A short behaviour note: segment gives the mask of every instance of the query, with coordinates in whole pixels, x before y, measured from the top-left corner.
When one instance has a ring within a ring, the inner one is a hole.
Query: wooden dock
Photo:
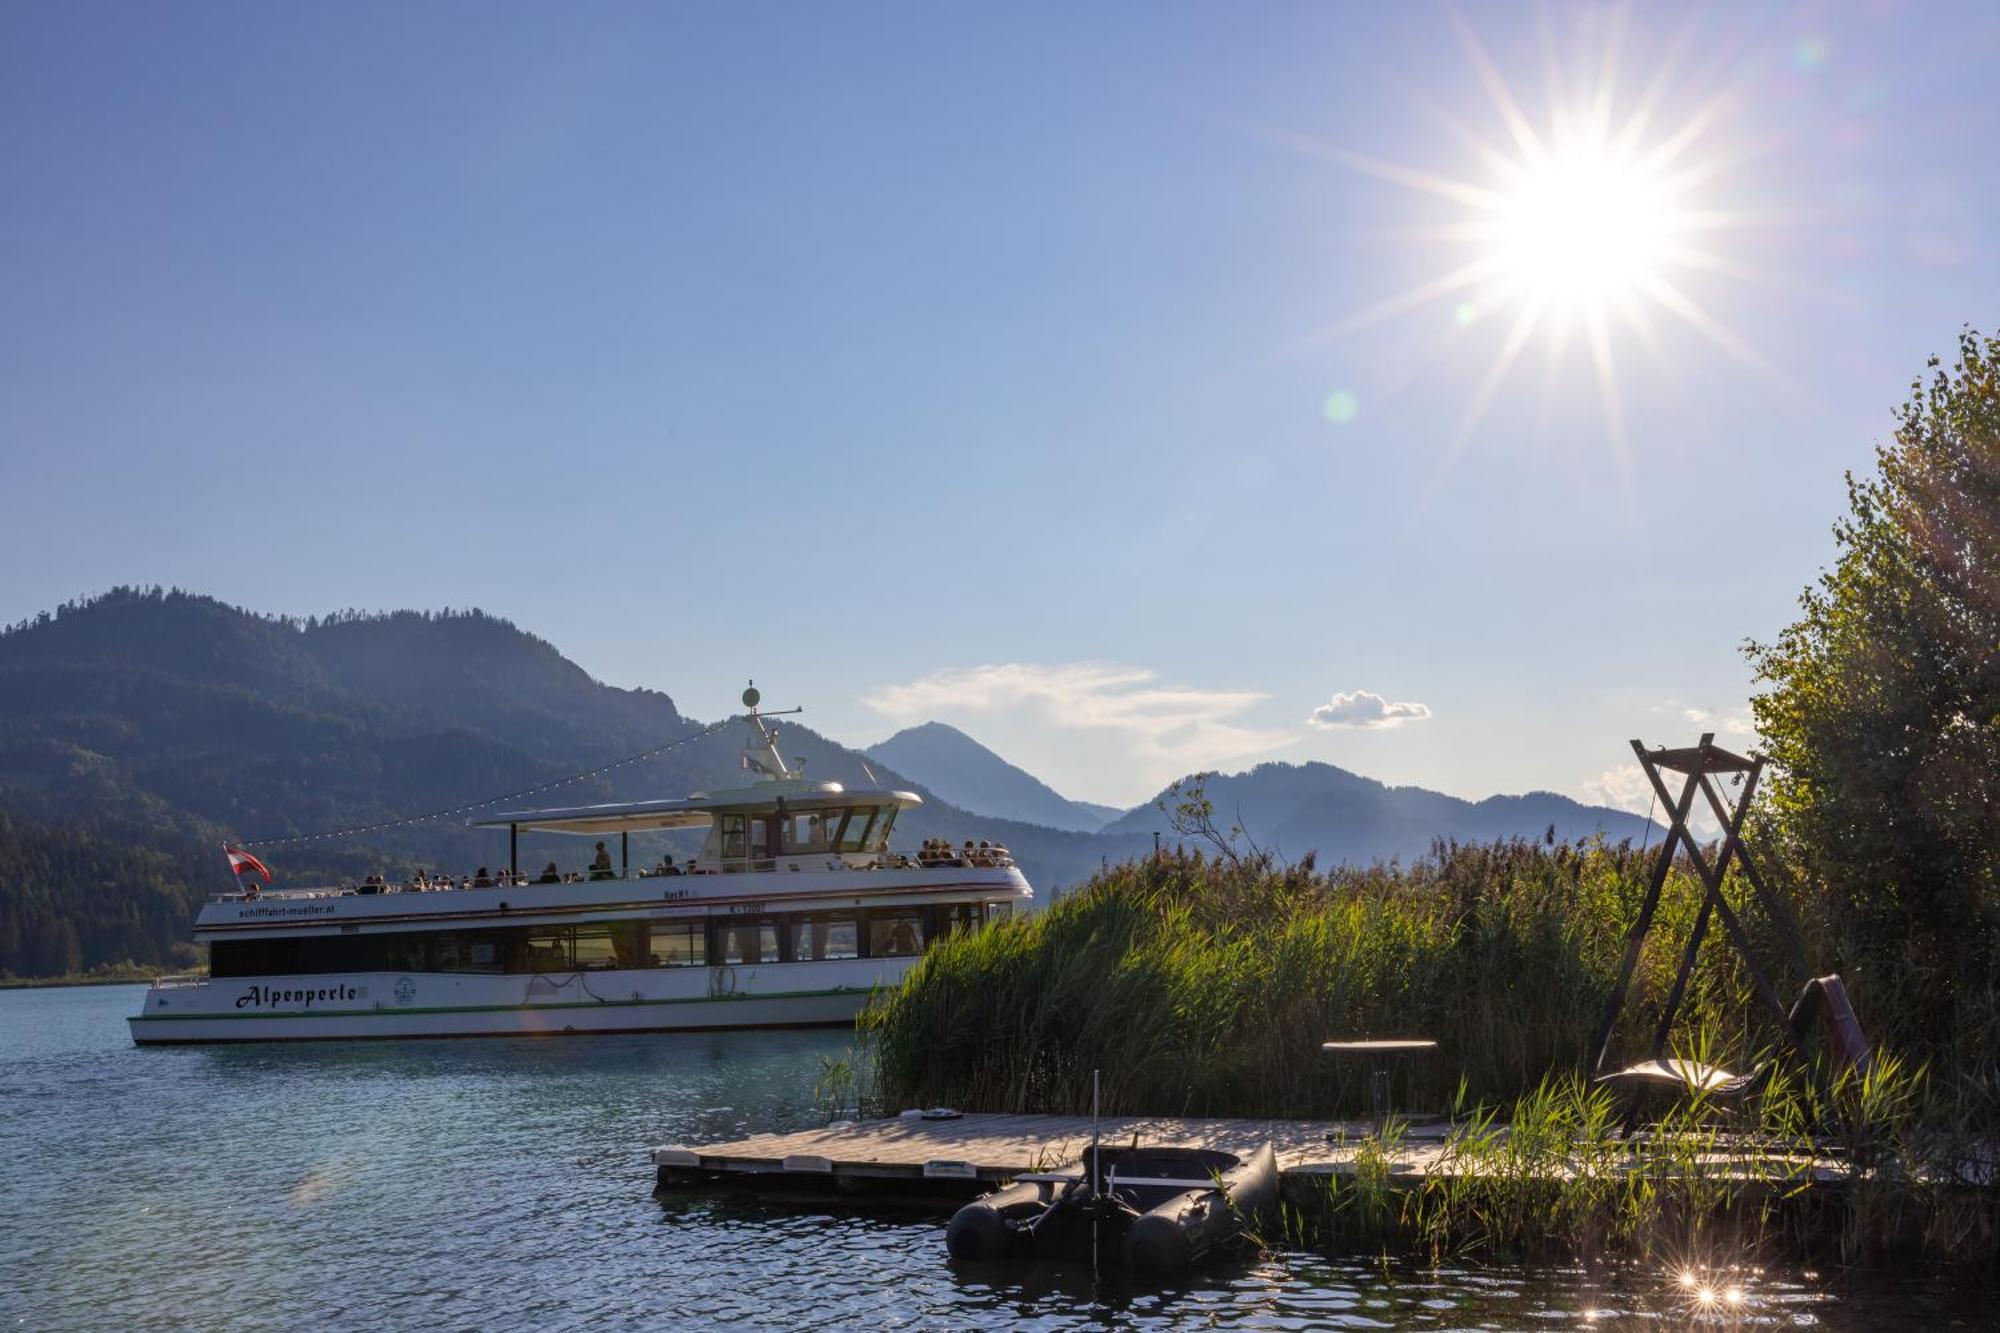
[[[966,1114],[956,1118],[932,1120],[914,1116],[859,1122],[836,1122],[822,1128],[699,1146],[662,1146],[650,1152],[662,1186],[707,1182],[815,1187],[900,1182],[913,1187],[926,1182],[943,1191],[986,1188],[1024,1172],[1047,1169],[1076,1160],[1091,1140],[1091,1120],[1081,1116]],[[1105,1117],[1097,1125],[1103,1142],[1196,1146],[1243,1153],[1271,1141],[1284,1173],[1325,1174],[1352,1160],[1353,1142],[1373,1132],[1373,1122]],[[1398,1144],[1396,1172],[1419,1171],[1439,1153],[1446,1127],[1441,1123],[1413,1125]]]
[[[913,1197],[977,1193],[1023,1173],[1074,1163],[1091,1140],[1089,1117],[968,1113],[952,1119],[925,1119],[915,1115],[859,1122],[837,1121],[825,1127],[698,1146],[667,1145],[650,1150],[660,1186],[738,1187],[801,1194],[876,1192]],[[1354,1172],[1358,1152],[1377,1130],[1376,1122],[1138,1117],[1104,1117],[1098,1129],[1105,1144],[1185,1145],[1244,1153],[1268,1141],[1275,1146],[1283,1182],[1295,1186]],[[1446,1146],[1449,1124],[1435,1120],[1410,1123],[1391,1146],[1388,1173],[1397,1186],[1415,1185],[1436,1172],[1456,1170]],[[1760,1164],[1720,1151],[1703,1157],[1702,1175],[1768,1180],[1772,1168],[1789,1160],[1815,1184],[1828,1185],[1846,1174],[1836,1162],[1763,1157]]]

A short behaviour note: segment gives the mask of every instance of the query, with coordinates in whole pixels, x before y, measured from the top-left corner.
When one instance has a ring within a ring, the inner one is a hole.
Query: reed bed
[[[1258,857],[1235,861],[1178,851],[1112,868],[1038,915],[944,942],[863,1016],[885,1099],[902,1104],[945,1103],[998,1111],[1076,1112],[1087,1109],[1091,1070],[1103,1070],[1106,1104],[1130,1113],[1328,1118],[1367,1110],[1367,1069],[1330,1063],[1318,1046],[1332,1038],[1423,1036],[1439,1041],[1439,1058],[1412,1063],[1398,1099],[1421,1109],[1441,1109],[1463,1082],[1475,1100],[1510,1099],[1551,1072],[1580,1069],[1644,886],[1645,857],[1629,846],[1514,843],[1444,847],[1416,866],[1318,872],[1310,861],[1286,867]],[[1692,987],[1692,1011],[1722,1025],[1747,1018],[1746,982],[1726,949],[1708,950]],[[1621,1037],[1635,1053],[1648,1044],[1647,1002],[1664,994],[1677,958],[1665,947],[1648,951]],[[1698,883],[1677,871],[1667,888],[1657,930],[1686,929],[1699,903]]]
[[[1338,1119],[1369,1110],[1368,1068],[1331,1061],[1318,1048],[1324,1039],[1423,1036],[1439,1041],[1437,1058],[1410,1062],[1396,1089],[1400,1110],[1451,1116],[1446,1166],[1412,1189],[1388,1176],[1395,1143],[1360,1144],[1356,1170],[1313,1212],[1318,1232],[1349,1246],[1378,1237],[1435,1256],[1475,1252],[1529,1257],[1732,1253],[1780,1239],[1797,1249],[1831,1246],[1846,1260],[1917,1247],[1935,1259],[1990,1261],[2000,1249],[1994,1178],[1993,1058],[1979,1037],[2000,1037],[2000,1008],[1985,977],[1963,989],[1966,1023],[1928,1050],[1900,1014],[1870,1011],[1896,990],[1849,978],[1879,1054],[1866,1077],[1793,1058],[1758,1016],[1740,957],[1720,939],[1702,952],[1675,1053],[1740,1069],[1775,1060],[1772,1083],[1748,1106],[1666,1098],[1642,1135],[1628,1136],[1610,1093],[1588,1081],[1591,1040],[1650,870],[1644,848],[1516,840],[1481,846],[1441,844],[1415,865],[1333,870],[1178,850],[1109,869],[1041,913],[943,941],[862,1015],[868,1101],[884,1107],[945,1104],[990,1112],[1087,1112],[1093,1069],[1101,1072],[1106,1113]],[[1644,1055],[1701,896],[1698,880],[1674,868],[1615,1041],[1630,1059]],[[1801,1162],[1835,1162],[1842,1189],[1805,1190]],[[1812,956],[1841,958],[1841,940],[1815,935]]]

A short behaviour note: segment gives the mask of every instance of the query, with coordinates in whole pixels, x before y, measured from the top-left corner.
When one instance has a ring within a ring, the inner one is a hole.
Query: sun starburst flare
[[[1755,272],[1726,253],[1730,235],[1771,219],[1720,207],[1712,197],[1723,171],[1740,163],[1718,146],[1719,131],[1736,99],[1726,90],[1679,117],[1667,115],[1677,74],[1691,46],[1692,27],[1667,48],[1658,66],[1635,93],[1620,85],[1624,11],[1614,11],[1576,77],[1562,68],[1544,31],[1545,116],[1534,120],[1469,26],[1454,18],[1465,54],[1485,94],[1491,121],[1482,132],[1433,109],[1431,116],[1468,151],[1479,170],[1456,177],[1286,136],[1297,147],[1440,202],[1450,210],[1443,219],[1399,233],[1450,254],[1436,272],[1340,321],[1330,332],[1338,337],[1426,308],[1448,310],[1452,329],[1487,324],[1496,331],[1493,356],[1472,389],[1442,463],[1448,470],[1537,338],[1545,347],[1544,413],[1573,345],[1583,348],[1614,464],[1631,496],[1618,353],[1628,339],[1669,370],[1658,318],[1675,319],[1740,363],[1771,372],[1754,350],[1690,292],[1692,276],[1753,279]]]

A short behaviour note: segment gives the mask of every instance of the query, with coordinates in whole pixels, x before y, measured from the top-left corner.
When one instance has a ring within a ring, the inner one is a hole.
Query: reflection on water
[[[1838,1287],[1802,1272],[1587,1273],[1444,1270],[1280,1254],[1210,1270],[1185,1288],[1125,1287],[1071,1267],[955,1268],[944,1257],[941,1216],[895,1209],[816,1211],[686,1195],[655,1202],[644,1148],[814,1123],[807,1097],[821,1056],[842,1052],[848,1037],[816,1033],[133,1049],[121,1018],[137,1007],[136,987],[0,992],[0,1200],[0,1313],[9,1328],[607,1329],[717,1326],[797,1329],[1161,1327],[1423,1329],[1804,1327],[1903,1330],[1987,1326],[1971,1294],[1942,1283]]]

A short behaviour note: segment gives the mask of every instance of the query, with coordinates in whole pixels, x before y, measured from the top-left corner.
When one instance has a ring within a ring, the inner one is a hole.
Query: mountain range
[[[283,886],[422,866],[462,873],[505,854],[492,833],[467,827],[461,808],[677,742],[662,753],[487,809],[662,796],[739,783],[740,727],[707,730],[661,691],[620,689],[597,682],[549,643],[481,611],[346,613],[307,619],[261,615],[187,592],[121,588],[0,631],[0,974],[45,975],[127,960],[148,966],[185,962],[192,906],[229,881],[218,847],[223,840],[255,840]],[[1122,812],[1065,797],[956,729],[930,722],[857,752],[796,724],[782,728],[781,750],[817,778],[911,788],[926,799],[899,824],[898,840],[988,838],[1007,843],[1043,896],[1080,882],[1102,864],[1145,853],[1170,824],[1155,802]],[[1640,836],[1643,819],[1544,792],[1470,802],[1417,788],[1391,787],[1326,764],[1268,764],[1206,783],[1221,823],[1240,822],[1257,844],[1289,857],[1315,850],[1322,863],[1417,857],[1437,838]],[[523,836],[522,860],[579,860],[573,838]],[[342,837],[305,837],[375,823],[394,826]],[[635,836],[634,857],[657,853]]]

